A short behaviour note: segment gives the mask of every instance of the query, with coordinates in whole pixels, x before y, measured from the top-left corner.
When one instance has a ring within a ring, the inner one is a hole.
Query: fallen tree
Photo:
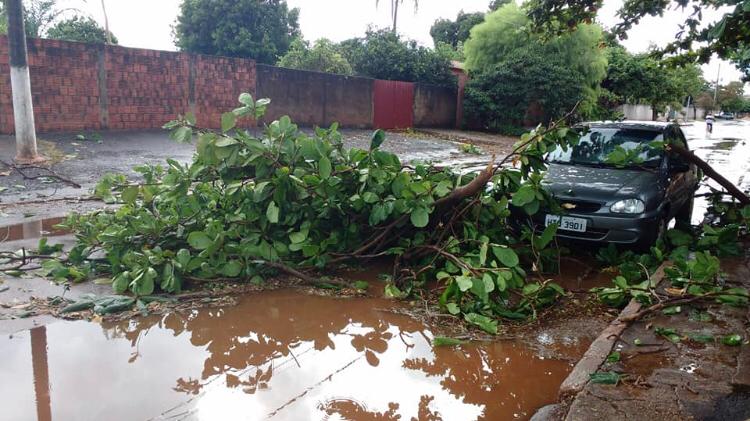
[[[383,131],[373,133],[369,150],[344,149],[336,125],[304,135],[286,116],[268,125],[261,137],[235,128],[238,118],[260,118],[269,102],[241,94],[239,108],[222,116],[222,131],[199,129],[190,115],[165,125],[177,141],[197,141],[195,160],[185,165],[169,159],[166,166],[142,166],[135,168],[145,180],[135,184],[122,175],[106,175],[94,191],[106,201],[122,203],[118,209],[70,216],[63,225],[74,232],[78,241],[63,259],[46,259],[42,264],[49,275],[63,281],[111,275],[115,291],[147,296],[158,290],[176,293],[190,280],[233,279],[258,283],[280,272],[308,283],[317,283],[320,273],[336,265],[361,262],[380,256],[393,256],[394,266],[386,294],[403,297],[431,280],[443,283],[440,306],[491,333],[497,330],[497,317],[517,318],[535,314],[536,308],[550,303],[564,290],[543,278],[526,276],[529,271],[545,266],[545,251],[554,236],[555,225],[538,234],[527,228],[519,235],[507,222],[512,205],[532,214],[553,203],[541,186],[544,153],[559,145],[565,147],[578,139],[574,132],[566,128],[563,120],[525,134],[512,154],[495,163],[493,159],[479,174],[466,174],[425,164],[402,165],[398,157],[379,148],[386,138]],[[512,159],[517,166],[504,166]]]

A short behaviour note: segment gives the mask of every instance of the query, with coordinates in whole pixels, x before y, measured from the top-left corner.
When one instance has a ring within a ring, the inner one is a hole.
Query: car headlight
[[[614,203],[610,208],[611,212],[615,213],[619,213],[636,214],[641,213],[645,210],[645,206],[644,202],[638,199],[625,199]]]

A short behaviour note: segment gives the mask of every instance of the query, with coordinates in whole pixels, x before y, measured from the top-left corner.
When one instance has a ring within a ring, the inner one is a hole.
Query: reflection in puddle
[[[19,224],[2,227],[0,227],[0,242],[5,241],[12,241],[45,237],[65,235],[67,231],[56,229],[55,225],[60,224],[66,218],[62,217],[51,218],[40,220],[35,220],[26,222]]]
[[[699,122],[683,127],[689,145],[695,152],[697,156],[703,159],[719,173],[745,191],[750,189],[750,143],[750,123],[743,121],[735,121],[733,122],[722,122],[715,124],[713,133],[709,135],[705,132],[705,125]],[[702,222],[708,206],[708,202],[705,197],[698,197],[695,201],[692,223],[696,224]],[[722,189],[714,182],[709,179],[709,185],[720,190]],[[699,190],[698,194],[710,192],[708,188],[704,187]]]
[[[245,297],[239,306],[143,318],[116,323],[60,322],[0,340],[0,369],[3,373],[0,400],[6,419],[64,420],[71,419],[162,419],[397,420],[486,420],[528,418],[536,408],[556,400],[558,386],[572,367],[566,362],[541,358],[520,345],[504,342],[465,345],[459,348],[432,348],[429,340],[433,335],[415,320],[383,310],[395,304],[379,299],[343,300],[278,291]]]

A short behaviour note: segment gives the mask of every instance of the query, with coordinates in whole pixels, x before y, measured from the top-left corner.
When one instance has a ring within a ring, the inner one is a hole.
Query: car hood
[[[643,170],[592,167],[579,165],[550,164],[543,183],[546,189],[557,197],[575,198],[606,203],[616,199],[636,197],[646,201],[650,195],[659,191],[659,177],[657,173]]]

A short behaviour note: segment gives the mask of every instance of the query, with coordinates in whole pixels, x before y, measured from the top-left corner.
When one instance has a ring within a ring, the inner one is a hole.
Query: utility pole
[[[9,49],[11,84],[17,152],[15,160],[20,163],[44,162],[44,158],[38,155],[35,128],[27,54],[27,47],[23,16],[23,6],[21,0],[5,0],[6,15],[8,23],[7,34]]]
[[[105,24],[106,40],[106,44],[108,45],[112,45],[112,42],[111,33],[109,29],[108,21],[108,17],[106,9],[104,0],[101,0],[102,10],[103,8],[104,20]]]
[[[713,101],[713,106],[714,110],[711,111],[720,111],[716,109],[718,92],[719,88],[720,78],[720,67],[721,63],[719,62],[717,71],[717,75],[715,87],[715,91]]]

